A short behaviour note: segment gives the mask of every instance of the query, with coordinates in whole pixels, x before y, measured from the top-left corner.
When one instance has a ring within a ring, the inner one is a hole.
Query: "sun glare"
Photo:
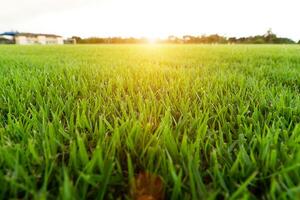
[[[158,40],[157,38],[151,37],[147,37],[147,40],[148,44],[156,44]]]

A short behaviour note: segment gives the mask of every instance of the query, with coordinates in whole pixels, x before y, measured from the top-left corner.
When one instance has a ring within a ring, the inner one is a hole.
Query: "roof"
[[[1,33],[0,35],[7,36],[16,36],[14,35],[18,34],[18,32],[3,32],[5,33]]]
[[[0,35],[13,36],[19,36],[34,37],[42,36],[49,37],[62,37],[62,36],[51,34],[34,33],[28,33],[12,32],[5,32],[1,34]]]
[[[51,34],[43,34],[37,33],[39,34],[33,33],[17,33],[16,36],[20,36],[35,37],[39,36],[52,37],[60,37],[62,36]]]

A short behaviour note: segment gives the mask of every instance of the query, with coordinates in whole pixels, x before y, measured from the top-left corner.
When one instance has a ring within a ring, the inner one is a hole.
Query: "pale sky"
[[[252,35],[263,34],[270,28],[279,36],[288,37],[296,41],[300,40],[300,0],[25,0],[0,0],[0,32],[15,30],[22,32],[47,33],[58,34],[67,37],[74,35],[84,37],[98,36],[103,37],[109,36],[136,37],[148,37],[152,38],[159,37],[163,38],[169,35],[174,35],[181,36],[186,34],[197,35],[217,33],[226,36],[234,36],[239,37]]]

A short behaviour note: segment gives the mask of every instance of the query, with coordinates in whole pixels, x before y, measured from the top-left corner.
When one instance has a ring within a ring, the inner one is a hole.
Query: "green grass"
[[[158,46],[128,45],[104,46],[0,46],[0,199],[130,199],[130,183],[137,174],[145,171],[162,176],[165,187],[165,199],[300,199],[300,46],[234,45],[172,45]]]

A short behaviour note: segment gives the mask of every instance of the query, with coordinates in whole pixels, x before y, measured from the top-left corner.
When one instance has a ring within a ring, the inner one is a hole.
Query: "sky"
[[[0,0],[1,9],[0,14],[0,32],[15,30],[22,32],[47,33],[57,34],[66,37],[74,36],[87,37],[109,37],[107,36],[134,37],[164,38],[170,35],[182,36],[186,35],[219,34],[228,37],[234,36],[237,37],[264,34],[270,27],[276,35],[283,37],[288,37],[296,41],[300,40],[300,10],[300,0],[25,0]]]

